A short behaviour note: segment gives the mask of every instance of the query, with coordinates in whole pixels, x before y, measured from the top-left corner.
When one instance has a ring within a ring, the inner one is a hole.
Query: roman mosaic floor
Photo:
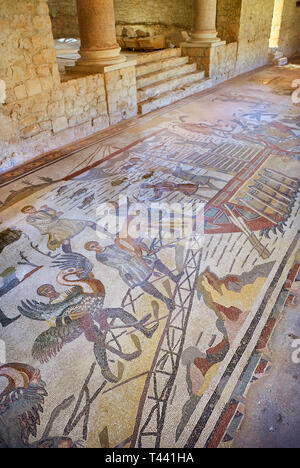
[[[243,427],[246,395],[270,369],[268,344],[285,305],[293,306],[293,284],[299,277],[300,258],[299,227],[299,177],[300,131],[299,98],[291,85],[300,73],[296,67],[264,69],[236,79],[143,118],[136,119],[89,139],[81,150],[73,144],[66,155],[57,152],[0,177],[0,324],[0,447],[198,447],[232,447],[238,430]]]

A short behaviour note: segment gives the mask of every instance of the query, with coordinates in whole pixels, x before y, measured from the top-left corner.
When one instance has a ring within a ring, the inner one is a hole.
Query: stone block
[[[17,99],[18,100],[22,100],[28,97],[27,93],[26,88],[24,85],[19,85],[14,89],[15,95]]]
[[[40,122],[39,123],[41,131],[51,131],[52,129],[52,124],[51,120],[49,120]]]
[[[36,34],[31,37],[31,40],[34,48],[39,49],[41,49],[43,45],[42,43],[41,36]]]
[[[133,27],[127,26],[129,27],[124,27],[122,31],[122,36],[128,38],[133,38],[137,37],[136,32]]]
[[[105,101],[99,101],[101,102],[97,103],[96,109],[97,109],[98,114],[103,115],[101,114],[106,114],[107,112],[107,105]]]
[[[6,83],[2,80],[0,80],[0,104],[4,104],[6,100]]]
[[[52,77],[41,77],[40,80],[41,86],[43,91],[50,91],[53,87],[53,82]]]
[[[59,100],[61,101],[53,102],[50,104],[49,105],[47,111],[50,118],[60,117],[64,116],[65,110],[64,102],[63,100]]]
[[[40,94],[42,91],[41,84],[39,79],[33,79],[26,81],[26,89],[29,97],[30,96],[34,96]]]
[[[50,97],[51,95],[51,100],[54,102],[58,101],[62,101],[64,96],[63,92],[60,88],[56,89],[52,91]]]
[[[52,121],[52,127],[54,134],[58,133],[68,128],[68,121],[66,117],[64,116],[62,116]]]
[[[13,80],[15,83],[19,83],[23,81],[24,79],[24,67],[18,66],[13,66],[12,69],[13,76]]]
[[[72,117],[68,119],[68,127],[71,128],[76,126],[77,124],[77,118],[76,116],[72,116]]]
[[[63,85],[63,89],[64,95],[66,98],[74,98],[76,95],[76,90],[74,86],[69,84],[70,83],[66,83]]]
[[[53,49],[46,49],[42,52],[45,62],[43,62],[49,64],[52,63],[56,63],[57,60],[56,55],[56,53],[54,47]]]
[[[42,77],[46,77],[51,76],[50,70],[48,65],[46,64],[44,65],[40,65],[40,66],[36,68],[37,74],[38,76]]]
[[[29,138],[30,138],[40,133],[40,127],[37,123],[23,129],[21,133],[22,138],[26,139]]]
[[[31,114],[32,115],[27,115],[21,120],[20,121],[20,126],[23,128],[29,127],[36,123],[36,121],[35,117]]]

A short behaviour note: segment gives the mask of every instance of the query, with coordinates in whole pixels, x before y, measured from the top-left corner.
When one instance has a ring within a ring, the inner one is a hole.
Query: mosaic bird
[[[51,319],[55,319],[59,317],[64,317],[68,315],[67,311],[68,311],[70,307],[74,306],[80,302],[82,298],[81,290],[80,287],[75,287],[67,293],[67,297],[64,301],[57,303],[50,304],[46,304],[33,300],[22,301],[20,306],[18,308],[22,315],[32,320],[45,321],[50,321]]]
[[[102,309],[105,295],[105,290],[102,282],[96,279],[89,277],[72,281],[68,278],[82,272],[74,268],[70,268],[61,272],[57,276],[57,280],[59,284],[67,286],[74,286],[69,296],[64,300],[60,302],[52,304],[46,304],[35,301],[22,302],[18,309],[23,315],[31,319],[44,321],[53,319],[60,319],[56,322],[58,326],[52,327],[41,334],[36,340],[34,344],[32,353],[34,358],[42,362],[47,362],[51,357],[55,357],[65,344],[72,342],[84,333],[89,340],[94,341],[98,341],[95,335],[93,317],[98,316]]]
[[[59,256],[54,262],[53,260],[53,267],[59,267],[62,271],[71,268],[75,268],[77,272],[78,279],[87,277],[91,273],[93,269],[93,265],[84,255],[74,252]]]

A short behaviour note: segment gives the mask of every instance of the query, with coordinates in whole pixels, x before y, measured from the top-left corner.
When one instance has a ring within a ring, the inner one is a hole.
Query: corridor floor
[[[298,296],[293,291],[300,269],[299,213],[300,131],[299,98],[292,82],[299,77],[299,68],[266,68],[235,79],[142,118],[135,119],[94,137],[81,149],[74,143],[63,157],[59,152],[44,157],[44,166],[34,163],[0,176],[0,363],[0,447],[206,447],[244,446],[243,434],[252,432],[246,409],[249,393],[253,407],[253,393],[276,363],[280,346],[284,346],[286,359],[282,365],[292,367],[291,375],[299,375],[299,364],[292,362],[298,335],[277,334],[273,364],[270,340],[285,307],[296,308]],[[261,446],[278,429],[271,423],[259,433]],[[297,392],[290,392],[295,411],[299,415]],[[272,403],[276,414],[282,414],[280,398]],[[289,378],[281,384],[290,388]]]

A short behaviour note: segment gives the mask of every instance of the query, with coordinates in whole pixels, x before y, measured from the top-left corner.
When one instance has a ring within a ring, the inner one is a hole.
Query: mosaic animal
[[[48,236],[48,241],[47,246],[50,251],[54,251],[61,247],[63,251],[68,253],[72,251],[71,240],[76,236],[84,231],[88,227],[96,231],[96,223],[89,221],[75,220],[60,217],[64,214],[44,204],[40,209],[38,209],[31,205],[29,205],[22,208],[21,212],[27,215],[26,222],[31,226],[35,228],[44,236]]]
[[[56,191],[58,192],[56,192],[58,196],[61,196],[68,188],[69,187],[65,185],[61,187]]]
[[[87,189],[79,189],[70,196],[70,199],[77,198],[86,193],[87,191]]]
[[[43,413],[43,407],[46,396],[47,398],[46,384],[41,379],[39,370],[25,364],[15,363],[4,365],[0,367],[0,375],[1,381],[7,381],[7,385],[0,395],[0,448],[73,448],[74,445],[71,439],[64,437],[50,437],[31,443],[29,439],[37,436],[37,428],[40,424],[40,413]]]
[[[80,205],[79,208],[79,209],[83,209],[88,206],[92,205],[91,204],[95,199],[95,194],[92,195],[87,197],[83,200],[81,207]]]

